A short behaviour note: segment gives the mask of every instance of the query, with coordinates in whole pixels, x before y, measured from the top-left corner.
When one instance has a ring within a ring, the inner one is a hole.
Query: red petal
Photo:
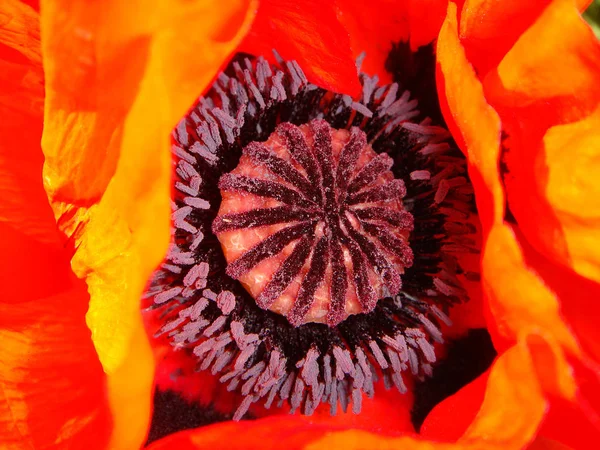
[[[60,449],[67,445],[72,448],[105,449],[108,442],[111,426],[111,418],[106,396],[105,376],[90,338],[90,332],[85,323],[85,315],[89,298],[84,283],[77,281],[69,290],[51,297],[39,298],[15,304],[0,303],[0,340],[3,344],[0,365],[0,440],[8,448],[37,448]],[[44,269],[52,270],[50,264]]]
[[[436,39],[446,15],[448,0],[409,0],[410,34],[410,39],[411,49],[415,50],[420,46],[428,44]]]
[[[55,221],[42,185],[41,175],[43,159],[40,144],[43,116],[43,75],[39,35],[39,14],[29,7],[15,0],[1,2],[0,16],[4,18],[0,27],[0,137],[0,234],[0,262],[0,271],[5,281],[2,295],[4,301],[19,302],[57,294],[68,287],[68,260],[63,253],[63,243],[56,229]]]
[[[408,40],[410,28],[408,9],[409,2],[405,0],[401,1],[389,0],[376,0],[368,3],[358,0],[338,1],[338,18],[346,30],[350,39],[353,57],[355,58],[363,52],[367,54],[363,62],[361,70],[370,75],[378,75],[384,84],[391,82],[391,77],[385,70],[385,62],[392,47],[392,43]]]
[[[421,428],[420,433],[424,438],[429,439],[452,442],[455,441],[462,436],[473,421],[481,407],[484,397],[488,380],[490,369],[472,382],[463,387],[460,391],[441,402],[429,413]]]
[[[228,422],[175,434],[149,445],[148,450],[159,450],[176,449],[180,450],[203,449],[210,450],[224,448],[231,450],[255,450],[279,449],[283,446],[287,449],[298,449],[303,448],[305,444],[332,430],[328,427],[315,424],[309,418],[302,416],[278,416],[270,418],[244,422]]]
[[[600,438],[600,430],[590,422],[590,418],[588,414],[580,408],[577,404],[555,397],[550,399],[550,408],[546,418],[540,430],[540,435],[562,443],[574,449],[583,449],[588,448],[590,442],[597,442]]]
[[[351,50],[347,32],[338,21],[334,3],[315,0],[289,0],[281,1],[267,0],[260,3],[256,18],[248,35],[241,45],[239,50],[271,58],[273,48],[278,51],[284,59],[297,61],[306,73],[310,80],[324,88],[356,96],[362,91],[358,80],[354,57]]]
[[[423,45],[428,44],[436,39],[446,12],[447,0],[405,0],[401,1],[389,0],[378,0],[367,2],[351,0],[338,2],[338,18],[346,29],[349,35],[353,56],[356,57],[363,52],[367,52],[362,67],[363,72],[373,75],[377,74],[383,83],[391,82],[390,74],[385,71],[385,63],[393,44],[402,41],[410,41],[410,48],[414,50]]]
[[[562,398],[556,395],[550,397],[551,407],[548,415],[541,429],[540,434],[576,449],[583,448],[588,448],[590,442],[598,442],[600,438],[600,372],[599,367],[570,357],[571,370],[578,384],[578,388],[575,397],[571,399]]]

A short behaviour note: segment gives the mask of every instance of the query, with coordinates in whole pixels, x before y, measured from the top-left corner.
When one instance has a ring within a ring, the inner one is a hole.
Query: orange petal
[[[471,175],[477,195],[478,207],[484,230],[484,252],[482,264],[482,281],[487,299],[487,305],[490,315],[490,327],[496,346],[501,348],[514,342],[521,336],[534,331],[544,330],[549,340],[559,342],[576,353],[577,344],[570,331],[562,321],[559,312],[559,307],[555,294],[547,289],[544,283],[526,263],[515,237],[508,227],[502,224],[504,199],[498,171],[500,121],[494,109],[486,102],[481,84],[467,59],[458,37],[454,4],[450,4],[448,16],[442,28],[438,42],[439,75],[438,80],[439,91],[446,96],[442,98],[442,108],[446,118],[472,166]]]
[[[271,59],[273,49],[277,50],[285,60],[297,60],[311,81],[327,89],[355,96],[359,94],[361,90],[357,75],[355,63],[347,33],[338,20],[334,3],[315,0],[289,0],[281,1],[267,0],[260,3],[256,19],[247,37],[241,45],[240,50]]]
[[[492,223],[502,217],[504,200],[498,172],[498,161],[500,149],[500,122],[497,114],[484,98],[482,86],[468,60],[458,37],[456,13],[457,9],[455,3],[449,3],[447,16],[441,28],[437,42],[437,88],[442,112],[453,137],[467,157],[470,177],[476,192],[478,215],[481,226],[477,225],[481,232],[481,239],[484,243]],[[481,288],[479,282],[472,286],[467,283],[473,302],[458,306],[451,317],[472,326],[484,326],[481,309]],[[479,259],[461,257],[461,264],[470,264],[474,271],[479,271]]]
[[[546,403],[537,379],[527,345],[522,342],[512,347],[499,357],[492,367],[490,374],[483,404],[475,420],[462,437],[457,442],[461,444],[471,444],[475,446],[480,442],[484,442],[491,448],[522,448],[533,438],[544,416],[546,409]]]
[[[109,395],[115,423],[110,448],[137,448],[144,439],[149,416],[153,370],[153,361],[139,313],[139,299],[150,274],[163,257],[169,239],[170,131],[210,80],[248,28],[254,4],[243,1],[209,2],[130,2],[110,1],[91,5],[67,0],[48,0],[42,7],[42,22],[47,95],[43,147],[46,158],[44,170],[45,183],[57,219],[63,231],[73,239],[76,250],[72,263],[75,273],[86,280],[91,297],[87,319],[95,346],[108,378]]]
[[[513,114],[518,112],[521,120],[527,120],[523,125],[528,127],[537,124],[536,128],[579,120],[588,115],[596,108],[600,94],[600,88],[596,82],[600,68],[600,44],[589,27],[580,16],[572,0],[554,0],[537,19],[518,39],[499,65],[496,74],[489,74],[485,81],[486,93],[489,100],[500,108],[511,108]],[[556,29],[561,29],[561,33],[557,34]]]
[[[483,229],[484,239],[494,221],[501,220],[503,213],[504,200],[498,172],[498,161],[500,149],[500,123],[498,115],[485,99],[482,86],[468,60],[458,37],[457,10],[455,3],[450,2],[448,8],[448,13],[439,35],[437,46],[438,70],[437,82],[441,108],[450,130],[468,159],[470,176],[475,189],[478,210]]]
[[[495,321],[495,335],[498,340],[513,341],[524,334],[536,333],[551,337],[575,354],[579,352],[577,343],[559,314],[559,304],[554,292],[550,291],[538,274],[526,264],[523,254],[510,227],[498,224],[493,227],[484,250],[482,264],[483,286],[488,295],[488,304]]]
[[[548,167],[546,189],[546,197],[551,206],[556,217],[560,223],[568,254],[568,259],[577,273],[600,282],[600,237],[597,232],[600,227],[600,187],[597,180],[600,172],[600,105],[593,114],[578,122],[566,125],[560,125],[550,128],[544,136],[545,158]],[[543,237],[545,244],[552,246],[547,237]],[[600,64],[600,45],[597,59]],[[600,66],[596,77],[600,77]]]
[[[561,316],[576,337],[579,345],[586,355],[600,362],[600,332],[598,328],[596,318],[600,312],[600,306],[597,301],[600,296],[600,285],[575,273],[562,265],[554,263],[536,251],[523,235],[519,228],[515,228],[517,239],[527,265],[534,268],[543,281],[556,295],[560,301],[560,310]]]

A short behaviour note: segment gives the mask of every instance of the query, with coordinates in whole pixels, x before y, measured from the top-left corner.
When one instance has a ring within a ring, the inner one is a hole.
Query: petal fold
[[[489,70],[494,69],[519,38],[539,17],[543,12],[554,0],[531,0],[527,1],[513,0],[465,0],[461,9],[460,22],[460,34],[461,40],[466,49],[469,59],[476,69],[480,77],[484,77]],[[574,0],[573,2],[581,12],[588,6],[591,0]]]
[[[465,386],[455,394],[447,398],[438,404],[429,414],[425,420],[421,428],[420,433],[424,438],[432,440],[453,442],[459,439],[465,432],[476,416],[481,407],[486,390],[490,369],[475,380]]]
[[[498,162],[500,154],[500,121],[498,115],[485,99],[482,85],[468,59],[458,36],[457,8],[455,3],[450,1],[446,18],[440,32],[437,44],[437,57],[438,61],[437,80],[441,108],[448,126],[454,138],[466,156],[469,163],[469,174],[476,192],[476,198],[479,215],[483,228],[484,241],[493,222],[500,220],[503,216],[504,199],[499,176]]]
[[[462,7],[460,23],[460,34],[461,40],[466,49],[469,59],[481,76],[485,75],[489,70],[494,69],[525,30],[530,27],[543,11],[553,0],[531,0],[526,2],[518,0],[466,0]]]
[[[496,225],[492,230],[484,250],[482,262],[483,287],[487,294],[489,309],[495,321],[494,335],[496,345],[503,340],[512,341],[527,333],[542,333],[558,342],[575,355],[579,353],[578,343],[560,316],[559,303],[555,293],[548,288],[537,272],[528,266],[512,229],[506,225]]]
[[[484,83],[487,98],[500,114],[506,135],[504,160],[507,170],[505,181],[510,208],[526,237],[538,251],[557,263],[573,268],[578,274],[600,282],[600,245],[596,231],[600,222],[600,206],[595,178],[600,163],[598,157],[598,123],[600,111],[600,44],[587,24],[582,20],[576,7],[571,0],[556,0],[546,7],[533,24],[519,38],[494,71],[486,76]]]
[[[480,410],[474,421],[463,436],[459,439],[457,443],[467,446],[471,445],[475,448],[522,448],[533,439],[546,411],[547,405],[535,373],[534,364],[526,344],[520,342],[500,356],[494,364],[490,372],[485,397]]]

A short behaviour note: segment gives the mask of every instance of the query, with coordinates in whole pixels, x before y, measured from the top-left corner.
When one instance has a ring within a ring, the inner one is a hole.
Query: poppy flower
[[[440,1],[365,4],[301,2],[163,2],[86,4],[57,0],[37,4],[9,0],[0,6],[1,103],[2,271],[1,438],[8,447],[139,448],[147,437],[156,364],[159,384],[196,398],[224,387],[214,375],[176,379],[179,371],[199,365],[217,374],[224,368],[249,386],[232,387],[244,398],[230,410],[239,418],[250,408],[256,421],[228,422],[173,435],[152,444],[150,448],[271,448],[285,440],[289,447],[380,448],[588,448],[598,434],[598,348],[594,314],[599,287],[595,169],[598,144],[600,45],[579,14],[589,2],[568,0],[530,2]],[[485,325],[498,355],[489,369],[433,408],[417,435],[408,414],[419,382],[404,374],[406,368],[440,383],[434,360],[445,351],[441,341]],[[271,252],[305,235],[272,269],[260,290],[246,277],[261,261],[257,251],[236,252],[228,243],[245,239],[250,218],[264,226],[298,221],[296,208],[306,208],[320,231],[273,229],[254,243]],[[277,397],[299,411],[292,415],[265,412],[255,404],[260,375]],[[322,218],[331,213],[327,187],[355,223],[339,215],[343,233]],[[315,408],[325,398],[335,408],[349,401],[358,416]],[[163,335],[148,339],[139,304],[145,290],[144,306],[155,305],[145,326]],[[241,192],[271,200],[235,210]],[[408,392],[403,396],[372,385],[377,376]],[[276,187],[252,170],[261,165],[279,177]],[[319,309],[314,296],[323,284],[332,288]],[[288,336],[320,338],[319,345],[284,341]],[[225,359],[215,343],[224,326],[229,334],[218,342],[234,354]],[[287,304],[284,293],[296,279],[299,293]],[[346,270],[334,255],[345,250],[351,262]],[[300,381],[281,393],[290,374]],[[343,386],[333,401],[333,377]],[[467,251],[474,245],[482,251],[479,260]],[[428,257],[438,272],[422,270]],[[260,335],[250,328],[254,322],[268,331]],[[400,298],[379,298],[402,288]],[[364,50],[359,76],[354,61]],[[274,45],[283,59],[270,57]],[[322,175],[335,170],[335,182]],[[224,92],[223,84],[242,88]]]

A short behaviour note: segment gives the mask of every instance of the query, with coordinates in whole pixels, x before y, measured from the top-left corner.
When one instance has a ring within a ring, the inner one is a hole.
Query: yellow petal
[[[545,150],[548,175],[545,191],[546,197],[552,206],[559,221],[573,269],[580,274],[596,281],[600,281],[600,238],[599,234],[600,224],[600,186],[597,179],[600,174],[600,106],[591,115],[578,122],[553,127],[548,130],[543,138]]]
[[[542,331],[553,337],[574,353],[578,353],[578,345],[560,316],[558,300],[555,295],[526,263],[521,250],[514,234],[508,225],[498,224],[493,227],[485,247],[482,261],[483,287],[487,294],[489,307],[495,319],[496,332],[502,337],[511,341],[525,334]]]

